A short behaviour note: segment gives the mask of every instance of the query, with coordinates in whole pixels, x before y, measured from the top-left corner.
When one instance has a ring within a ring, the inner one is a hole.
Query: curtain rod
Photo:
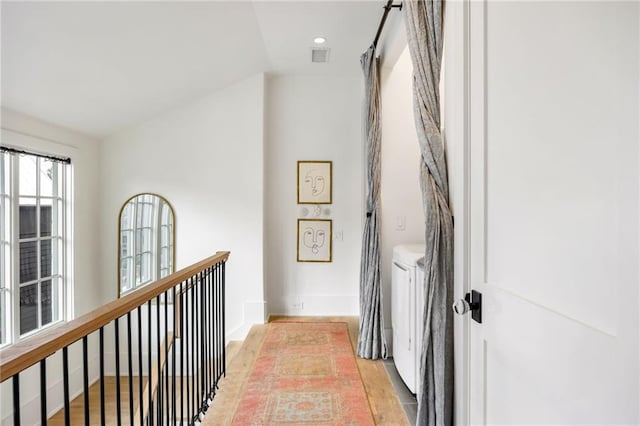
[[[379,25],[377,31],[375,38],[373,42],[373,46],[376,47],[381,34],[383,28],[387,18],[388,13],[390,12],[392,8],[397,8],[402,11],[402,3],[397,4],[393,4],[393,0],[388,0],[386,5],[383,7],[385,10],[382,17]]]
[[[23,154],[35,156],[63,163],[69,164],[71,163],[71,159],[67,157],[60,157],[32,152],[16,149],[4,146],[0,146],[0,151],[17,154]]]

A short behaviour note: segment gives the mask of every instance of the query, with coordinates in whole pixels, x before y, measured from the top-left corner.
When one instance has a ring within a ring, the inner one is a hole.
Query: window
[[[119,295],[150,283],[173,273],[173,258],[174,254],[173,241],[174,235],[173,212],[171,207],[165,199],[154,194],[139,194],[129,199],[122,207],[120,217],[119,250],[120,262]]]
[[[67,162],[43,156],[15,152],[4,148],[0,153],[0,198],[2,205],[0,209],[0,280],[0,345],[10,344],[53,324],[64,320],[66,285],[66,277],[64,272],[65,252],[66,183],[68,170]]]
[[[160,253],[160,277],[164,277],[170,275],[173,271],[173,213],[170,206],[166,203],[161,203],[160,206],[161,211],[160,214],[160,239],[159,243]]]

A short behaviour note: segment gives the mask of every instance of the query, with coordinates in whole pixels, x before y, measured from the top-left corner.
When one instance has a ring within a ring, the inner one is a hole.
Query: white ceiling
[[[359,71],[359,56],[373,40],[385,0],[372,1],[314,1],[274,2],[270,1],[184,2],[2,2],[1,55],[2,106],[97,137],[102,137],[139,122],[166,110],[260,72],[284,74],[295,73],[350,73]],[[324,35],[331,50],[330,64],[312,64],[310,60],[312,40],[315,35]]]

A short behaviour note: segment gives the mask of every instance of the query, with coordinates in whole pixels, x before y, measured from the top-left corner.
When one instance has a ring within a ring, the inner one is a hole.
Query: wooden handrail
[[[0,383],[33,365],[52,354],[92,333],[156,297],[206,268],[227,260],[230,252],[224,251],[185,268],[140,289],[102,306],[89,313],[68,322],[52,328],[0,351]]]

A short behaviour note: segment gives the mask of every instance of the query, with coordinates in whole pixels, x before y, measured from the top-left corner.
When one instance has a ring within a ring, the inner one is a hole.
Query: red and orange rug
[[[350,340],[346,323],[296,323],[278,322],[269,324],[266,336],[255,362],[233,419],[233,425],[260,425],[264,426],[287,425],[357,426],[374,424],[367,398],[358,369]]]

